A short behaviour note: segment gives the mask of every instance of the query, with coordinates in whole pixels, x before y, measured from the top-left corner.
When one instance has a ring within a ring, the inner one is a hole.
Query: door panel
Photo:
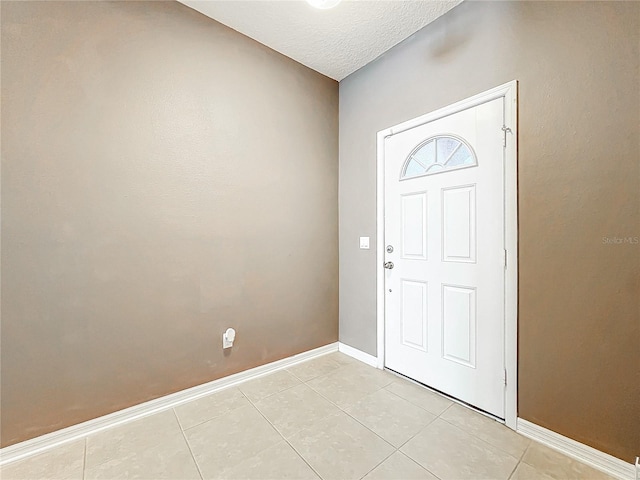
[[[502,128],[504,101],[500,98],[394,135],[385,139],[385,243],[395,248],[384,260],[394,262],[395,268],[385,270],[385,366],[487,411],[504,419],[504,197]]]
[[[416,260],[427,260],[427,197],[425,192],[401,196],[401,209],[402,225],[401,229],[402,241],[402,258]]]
[[[442,285],[442,348],[443,358],[472,368],[476,367],[476,288],[463,287],[450,285]]]
[[[402,298],[401,313],[402,335],[402,341],[404,345],[427,352],[427,292],[428,286],[426,282],[419,282],[404,280],[401,283],[401,294]]]
[[[476,218],[475,197],[476,185],[449,188],[442,190],[442,238],[443,250],[442,257],[443,261],[458,262],[475,262],[476,250]]]

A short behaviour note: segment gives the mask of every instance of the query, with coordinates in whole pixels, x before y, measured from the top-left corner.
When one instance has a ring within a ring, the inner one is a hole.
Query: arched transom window
[[[470,146],[461,138],[450,135],[440,135],[428,139],[416,147],[409,155],[404,163],[401,173],[401,179],[405,179],[439,173],[446,171],[477,166],[477,160],[475,155]]]

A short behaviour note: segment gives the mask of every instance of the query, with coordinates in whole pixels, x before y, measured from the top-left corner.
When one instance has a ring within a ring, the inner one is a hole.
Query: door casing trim
[[[518,228],[517,193],[517,98],[518,82],[515,80],[421,116],[377,132],[377,173],[376,196],[377,233],[376,252],[377,344],[377,367],[383,369],[385,364],[384,350],[385,328],[384,260],[385,256],[384,221],[385,180],[384,175],[384,143],[386,138],[413,128],[496,99],[505,97],[504,110],[505,126],[509,130],[504,133],[506,138],[504,174],[505,186],[505,216],[504,247],[507,251],[507,265],[505,271],[505,363],[507,384],[505,391],[505,424],[514,431],[517,426],[517,352],[518,308]]]

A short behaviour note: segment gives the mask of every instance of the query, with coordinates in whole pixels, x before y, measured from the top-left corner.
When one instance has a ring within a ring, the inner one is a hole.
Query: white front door
[[[385,366],[501,418],[505,418],[504,298],[505,294],[504,183],[504,98],[498,98],[388,137],[384,144],[385,171],[384,198],[385,232]]]

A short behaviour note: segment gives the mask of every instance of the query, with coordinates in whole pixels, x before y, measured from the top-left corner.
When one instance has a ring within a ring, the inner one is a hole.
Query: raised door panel
[[[414,193],[416,194],[404,195],[401,198],[401,236],[402,258],[413,260],[427,260],[427,192]]]
[[[426,352],[427,351],[428,317],[427,304],[428,286],[427,282],[407,280],[402,279],[401,282],[401,340],[404,345]]]
[[[476,242],[476,185],[469,185],[442,189],[442,260],[448,262],[454,262],[475,263],[477,247]]]

